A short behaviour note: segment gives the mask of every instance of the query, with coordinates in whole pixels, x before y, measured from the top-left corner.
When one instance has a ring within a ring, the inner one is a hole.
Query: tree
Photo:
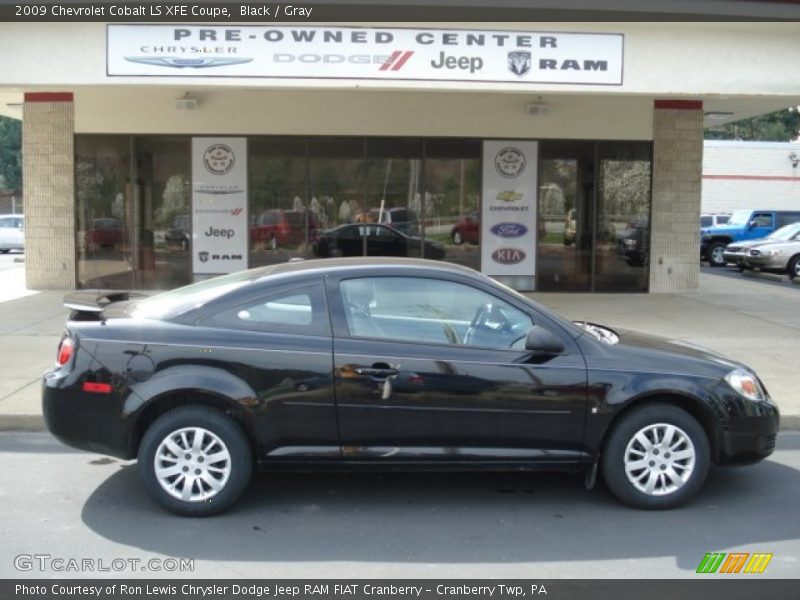
[[[783,110],[760,116],[706,129],[704,135],[705,139],[720,139],[754,141],[768,141],[787,142],[797,139],[800,134],[800,113],[796,106]]]
[[[0,116],[0,175],[5,181],[9,189],[21,189],[22,185],[21,131],[21,121],[6,117]]]

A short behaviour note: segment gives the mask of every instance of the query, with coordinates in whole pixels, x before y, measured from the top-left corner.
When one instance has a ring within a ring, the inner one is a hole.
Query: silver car
[[[0,253],[7,253],[11,250],[24,250],[24,215],[6,214],[8,215],[0,215]]]
[[[725,262],[735,264],[741,271],[751,268],[749,259],[751,250],[765,244],[769,244],[781,242],[800,240],[800,222],[795,222],[780,228],[763,238],[734,242],[730,244],[724,249],[723,256]]]
[[[800,237],[792,240],[780,241],[760,245],[749,250],[748,254],[745,260],[745,268],[757,268],[763,271],[788,274],[789,279],[800,278]]]

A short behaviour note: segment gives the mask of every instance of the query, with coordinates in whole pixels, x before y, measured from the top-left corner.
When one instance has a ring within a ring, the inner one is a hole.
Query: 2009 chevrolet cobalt
[[[751,369],[690,345],[626,331],[566,321],[536,303],[465,267],[423,260],[362,258],[292,262],[222,276],[137,301],[120,292],[79,292],[64,299],[71,312],[54,366],[43,379],[44,416],[50,431],[67,445],[128,459],[137,457],[147,491],[166,508],[184,515],[209,515],[228,509],[246,489],[253,465],[265,468],[585,469],[590,484],[598,467],[612,493],[635,508],[672,508],[689,500],[701,488],[711,464],[756,462],[772,453],[779,422],[778,409]]]

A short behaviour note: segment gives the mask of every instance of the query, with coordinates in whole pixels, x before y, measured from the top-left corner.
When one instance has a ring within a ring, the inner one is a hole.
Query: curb
[[[5,432],[47,432],[42,415],[0,415],[0,433]],[[781,415],[780,431],[800,431],[800,415]]]

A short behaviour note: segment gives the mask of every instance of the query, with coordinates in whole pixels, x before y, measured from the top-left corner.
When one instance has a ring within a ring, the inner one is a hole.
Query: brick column
[[[22,135],[23,173],[26,224],[25,241],[26,282],[29,289],[74,289],[76,285],[74,152],[74,114],[72,93],[26,93],[24,97]]]
[[[652,211],[650,253],[650,272],[649,291],[656,293],[677,293],[694,290],[698,287],[699,265],[699,221],[701,197],[703,137],[703,117],[702,102],[681,100],[656,100],[654,104],[654,142],[652,176]]]

